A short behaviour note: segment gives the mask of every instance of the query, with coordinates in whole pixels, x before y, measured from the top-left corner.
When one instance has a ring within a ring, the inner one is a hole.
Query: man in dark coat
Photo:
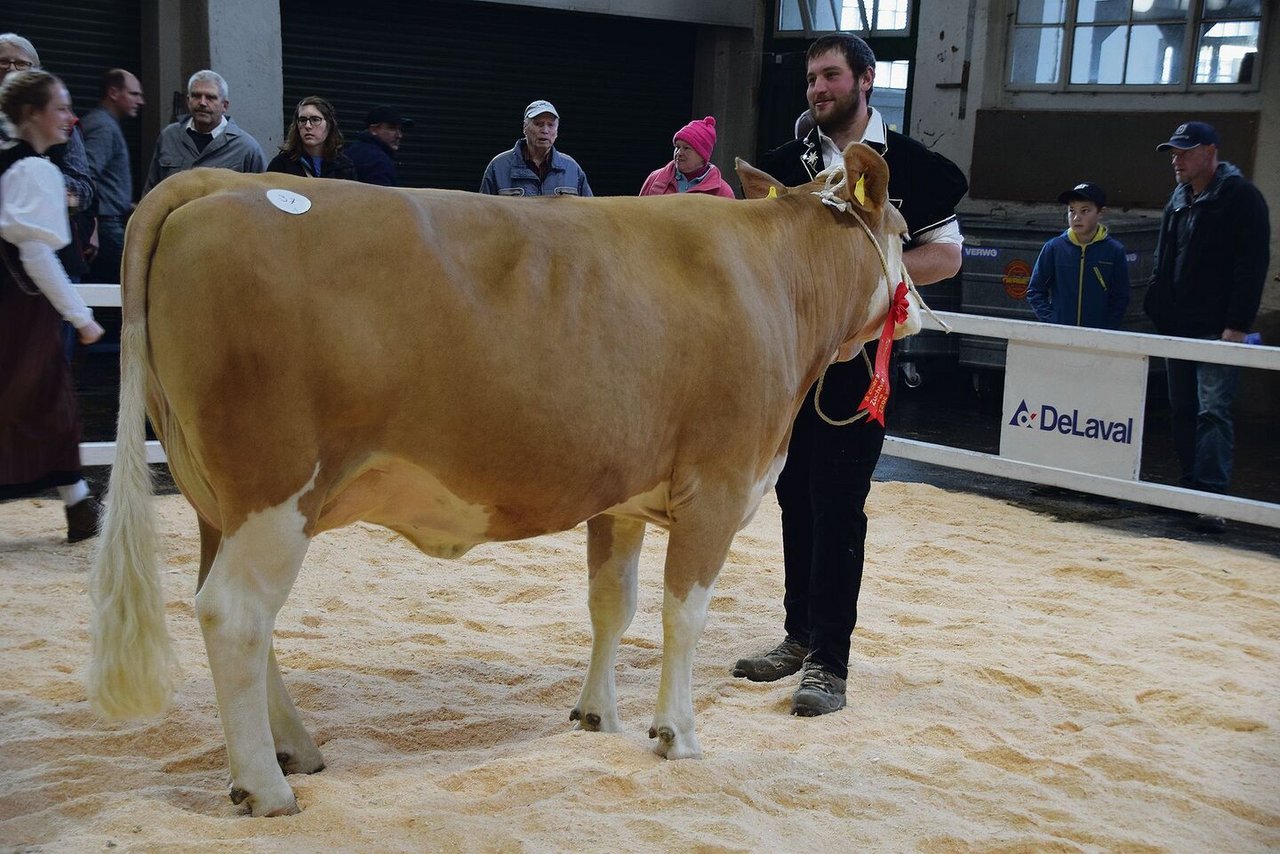
[[[366,116],[366,130],[358,134],[354,140],[347,144],[344,153],[355,165],[357,180],[366,183],[385,186],[398,186],[397,168],[395,158],[400,146],[404,130],[413,127],[414,121],[406,117],[395,107],[384,105],[373,108]]]
[[[1160,334],[1242,343],[1257,315],[1269,262],[1270,225],[1268,207],[1260,191],[1232,164],[1218,159],[1218,132],[1205,122],[1192,121],[1179,125],[1170,139],[1156,148],[1169,152],[1178,185],[1164,209],[1153,271],[1144,306]],[[1182,486],[1215,493],[1225,493],[1231,476],[1234,439],[1232,409],[1240,375],[1238,366],[1168,359],[1167,380],[1175,448],[1182,467]],[[1203,513],[1195,519],[1197,528],[1217,534],[1226,530],[1222,517]]]
[[[885,435],[884,426],[869,419],[838,427],[821,420],[815,410],[815,390],[811,388],[794,424],[786,463],[776,486],[782,513],[785,577],[786,638],[769,653],[739,660],[733,674],[756,681],[772,681],[805,670],[793,698],[792,714],[811,716],[836,711],[845,705],[847,669],[862,574],[867,521],[864,505]],[[879,113],[869,106],[875,75],[875,56],[863,39],[843,34],[820,37],[808,48],[807,97],[816,125],[805,135],[765,154],[758,166],[790,187],[806,183],[826,167],[839,163],[842,150],[852,142],[864,141],[884,156],[890,168],[889,196],[906,220],[911,237],[902,258],[914,282],[923,285],[949,278],[960,269],[962,238],[955,218],[955,206],[967,191],[967,179],[953,163],[916,142],[887,128]],[[824,378],[822,408],[835,421],[851,416],[870,387],[870,373],[862,358],[831,365]],[[874,362],[876,345],[867,348]]]

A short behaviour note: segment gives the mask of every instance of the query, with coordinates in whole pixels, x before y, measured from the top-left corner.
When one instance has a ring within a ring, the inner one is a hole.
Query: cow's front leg
[[[701,747],[695,732],[691,685],[694,650],[704,626],[715,579],[726,556],[738,521],[742,518],[741,508],[735,505],[731,508],[721,508],[720,514],[673,523],[664,572],[663,636],[664,640],[661,675],[655,714],[648,736],[658,739],[654,751],[668,759],[701,758]]]
[[[277,762],[284,774],[300,773],[309,774],[323,770],[325,764],[323,756],[305,727],[291,699],[281,676],[272,645],[269,651],[267,682],[269,719]]]
[[[287,597],[309,543],[302,531],[302,518],[294,508],[278,507],[255,513],[233,534],[226,538],[196,599],[196,608],[205,641],[226,741],[231,775],[231,798],[236,804],[247,802],[254,817],[297,813],[297,802],[277,761],[271,726],[268,679],[273,619]]]
[[[638,563],[645,530],[644,522],[601,514],[588,521],[589,606],[593,631],[593,641],[589,667],[580,697],[569,717],[584,730],[615,732],[621,728],[617,712],[615,669],[617,651],[621,637],[631,623],[636,610]]]

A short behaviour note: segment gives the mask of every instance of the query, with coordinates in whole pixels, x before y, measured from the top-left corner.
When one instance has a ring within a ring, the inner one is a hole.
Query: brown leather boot
[[[103,507],[96,497],[92,495],[71,506],[65,508],[68,526],[67,543],[75,543],[96,536],[98,532],[99,519]]]

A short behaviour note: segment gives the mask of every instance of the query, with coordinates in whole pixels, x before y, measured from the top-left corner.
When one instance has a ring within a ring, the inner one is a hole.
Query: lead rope
[[[825,204],[845,213],[851,214],[866,234],[877,252],[882,268],[890,302],[888,311],[892,311],[894,285],[891,281],[887,258],[878,240],[852,203],[837,196],[837,191],[847,186],[848,177],[843,165],[839,164],[826,170],[818,177],[825,176],[823,189],[812,192]],[[830,363],[819,377],[815,391],[814,403],[815,409],[820,418],[829,425],[838,427],[847,426],[866,417],[869,411],[863,409],[847,419],[838,421],[831,418],[822,410],[820,403],[826,372],[830,367]],[[951,328],[931,311],[920,294],[909,274],[904,263],[900,263],[901,281],[905,282],[909,292],[915,295],[921,307],[949,334]],[[860,351],[870,377],[874,374],[874,368],[864,346]]]

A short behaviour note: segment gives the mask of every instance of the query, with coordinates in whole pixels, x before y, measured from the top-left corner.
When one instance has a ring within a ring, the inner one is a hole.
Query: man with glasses
[[[168,125],[159,136],[144,189],[144,194],[169,175],[197,167],[217,167],[245,173],[265,172],[266,160],[258,142],[226,115],[229,108],[228,89],[225,79],[214,71],[206,69],[192,74],[187,85],[187,102],[191,118]]]

